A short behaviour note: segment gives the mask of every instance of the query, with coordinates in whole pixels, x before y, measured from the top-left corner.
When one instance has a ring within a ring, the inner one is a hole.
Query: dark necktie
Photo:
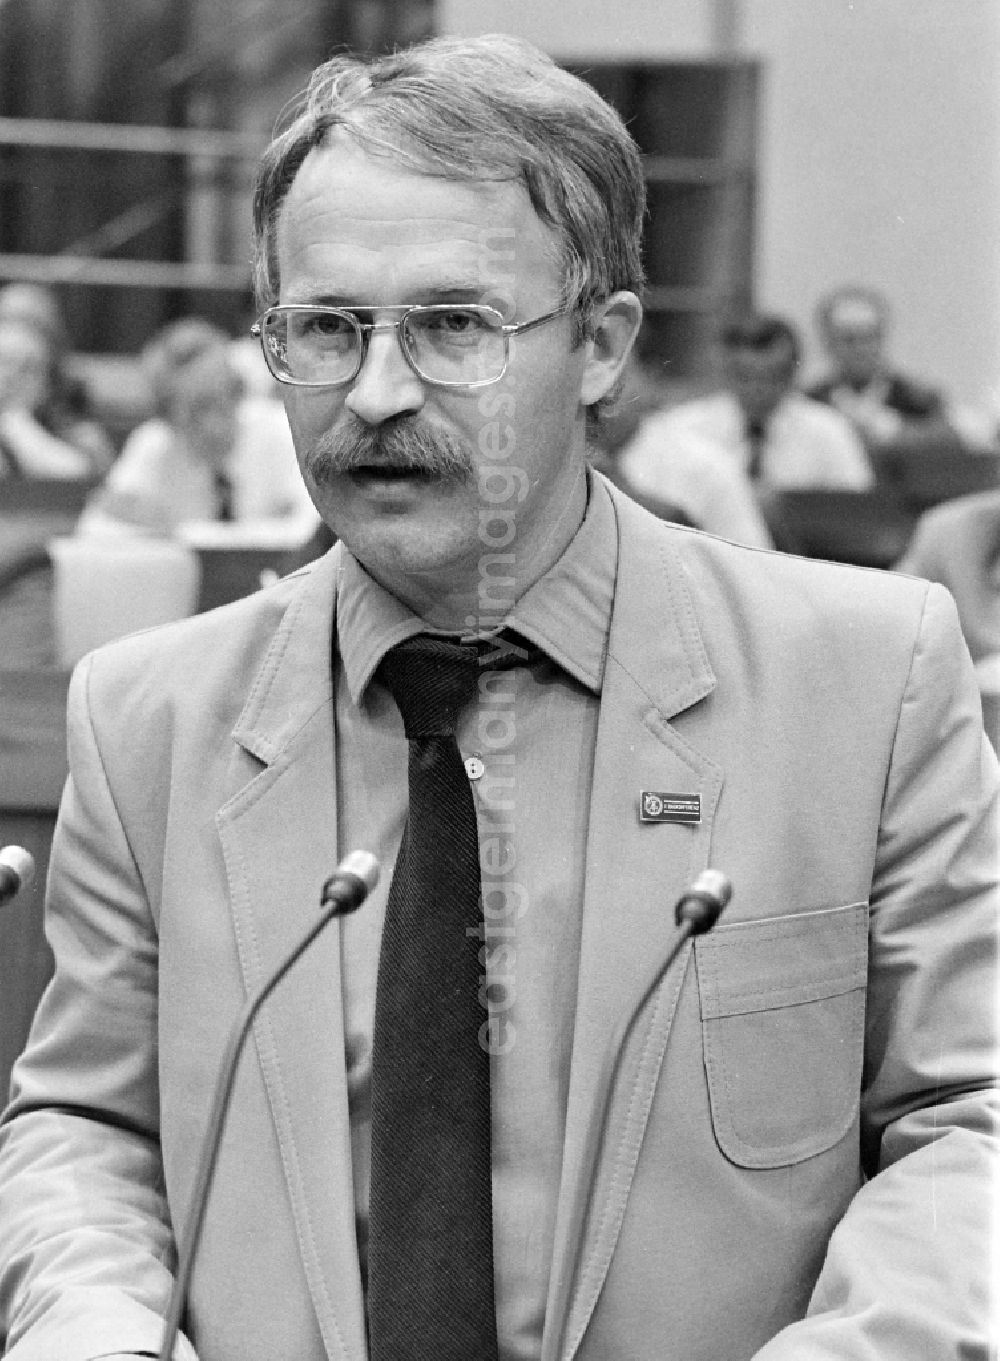
[[[746,469],[747,476],[751,481],[755,482],[761,479],[766,440],[766,424],[762,419],[750,418],[747,421],[746,431],[749,449],[749,456]]]
[[[489,1054],[478,1038],[487,1014],[479,1004],[481,885],[476,810],[454,733],[459,710],[476,694],[477,648],[421,635],[392,649],[381,662],[380,675],[399,705],[408,742],[409,813],[390,888],[379,963],[372,1057],[372,1160],[369,1216],[368,1303],[370,1356],[377,1361],[497,1361],[497,1344],[493,1280]]]
[[[221,522],[231,522],[235,519],[234,508],[234,492],[232,479],[224,469],[216,469],[213,474],[213,481],[216,510],[215,519]]]

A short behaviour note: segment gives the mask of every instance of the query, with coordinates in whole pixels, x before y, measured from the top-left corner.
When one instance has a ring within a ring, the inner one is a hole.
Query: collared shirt
[[[476,801],[487,930],[485,965],[495,1041],[491,1064],[495,1280],[501,1361],[536,1361],[540,1354],[562,1155],[574,1016],[592,766],[617,564],[617,527],[609,493],[593,478],[585,520],[560,560],[509,609],[497,611],[500,583],[494,575],[479,624],[484,632],[508,625],[545,653],[530,664],[492,673],[458,723],[457,738]],[[345,552],[338,588],[336,689],[338,837],[342,849],[369,848],[386,869],[363,910],[341,922],[347,1068],[359,1252],[366,1268],[370,1149],[371,1053],[378,956],[388,890],[407,812],[407,745],[397,707],[374,673],[387,648],[428,628]]]
[[[168,423],[157,418],[140,425],[130,436],[101,490],[81,516],[79,532],[104,534],[134,532],[134,525],[157,528],[163,533],[214,523],[217,516],[217,491],[212,463],[190,447]],[[230,519],[259,533],[284,529],[288,544],[301,544],[314,530],[319,520],[298,468],[287,420],[279,401],[245,397],[238,405],[235,440],[224,471],[230,483]]]
[[[738,543],[765,548],[773,547],[772,538],[750,482],[743,469],[710,439],[689,431],[684,438],[665,443],[659,427],[660,414],[654,413],[641,422],[633,437],[619,453],[619,467],[628,491],[634,489],[639,495],[656,497],[677,505],[698,528]]]
[[[872,485],[874,476],[863,444],[846,417],[797,391],[784,396],[768,421],[761,463],[761,480],[770,487],[866,488]],[[650,460],[668,463],[693,444],[711,443],[745,472],[751,455],[744,414],[734,394],[724,391],[682,403],[648,418],[645,445]]]
[[[860,389],[843,382],[830,389],[826,400],[830,406],[842,414],[864,435],[876,440],[890,440],[899,435],[903,427],[903,415],[889,403],[890,384],[884,375],[878,375]]]

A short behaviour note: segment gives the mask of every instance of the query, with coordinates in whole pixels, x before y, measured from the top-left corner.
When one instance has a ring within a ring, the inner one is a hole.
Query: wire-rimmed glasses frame
[[[316,388],[347,386],[356,379],[365,363],[372,332],[394,330],[406,363],[420,380],[434,387],[472,389],[489,386],[500,381],[506,374],[510,357],[509,339],[568,313],[569,308],[561,307],[520,323],[505,323],[497,310],[485,304],[405,304],[358,308],[366,312],[400,312],[396,320],[363,322],[354,310],[322,304],[280,304],[266,309],[251,327],[251,334],[259,339],[268,369],[278,381],[292,386]],[[497,372],[487,377],[468,379],[446,379],[427,374],[413,351],[408,329],[414,317],[444,317],[448,314],[473,315],[487,323],[487,331],[502,340],[502,362]],[[356,338],[353,368],[341,377],[297,378],[288,366],[286,342],[276,333],[282,322],[309,314],[340,319],[349,324]],[[283,361],[279,354],[283,348],[286,357]]]

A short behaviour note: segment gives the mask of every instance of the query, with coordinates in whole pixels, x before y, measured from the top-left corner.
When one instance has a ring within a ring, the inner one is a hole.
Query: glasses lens
[[[406,316],[402,326],[402,340],[412,363],[426,379],[433,382],[463,384],[494,381],[503,371],[506,358],[501,316],[486,308],[439,306],[413,308]]]
[[[330,309],[292,308],[275,308],[267,314],[263,329],[264,347],[272,370],[279,376],[297,383],[321,385],[349,381],[357,370],[361,353],[361,338],[353,320],[348,314]]]

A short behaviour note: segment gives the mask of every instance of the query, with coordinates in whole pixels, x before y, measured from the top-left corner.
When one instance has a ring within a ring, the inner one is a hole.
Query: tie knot
[[[379,664],[379,676],[394,697],[402,716],[407,739],[454,735],[460,709],[474,697],[479,670],[478,649],[474,644],[466,645],[427,635],[418,635],[390,649]]]

